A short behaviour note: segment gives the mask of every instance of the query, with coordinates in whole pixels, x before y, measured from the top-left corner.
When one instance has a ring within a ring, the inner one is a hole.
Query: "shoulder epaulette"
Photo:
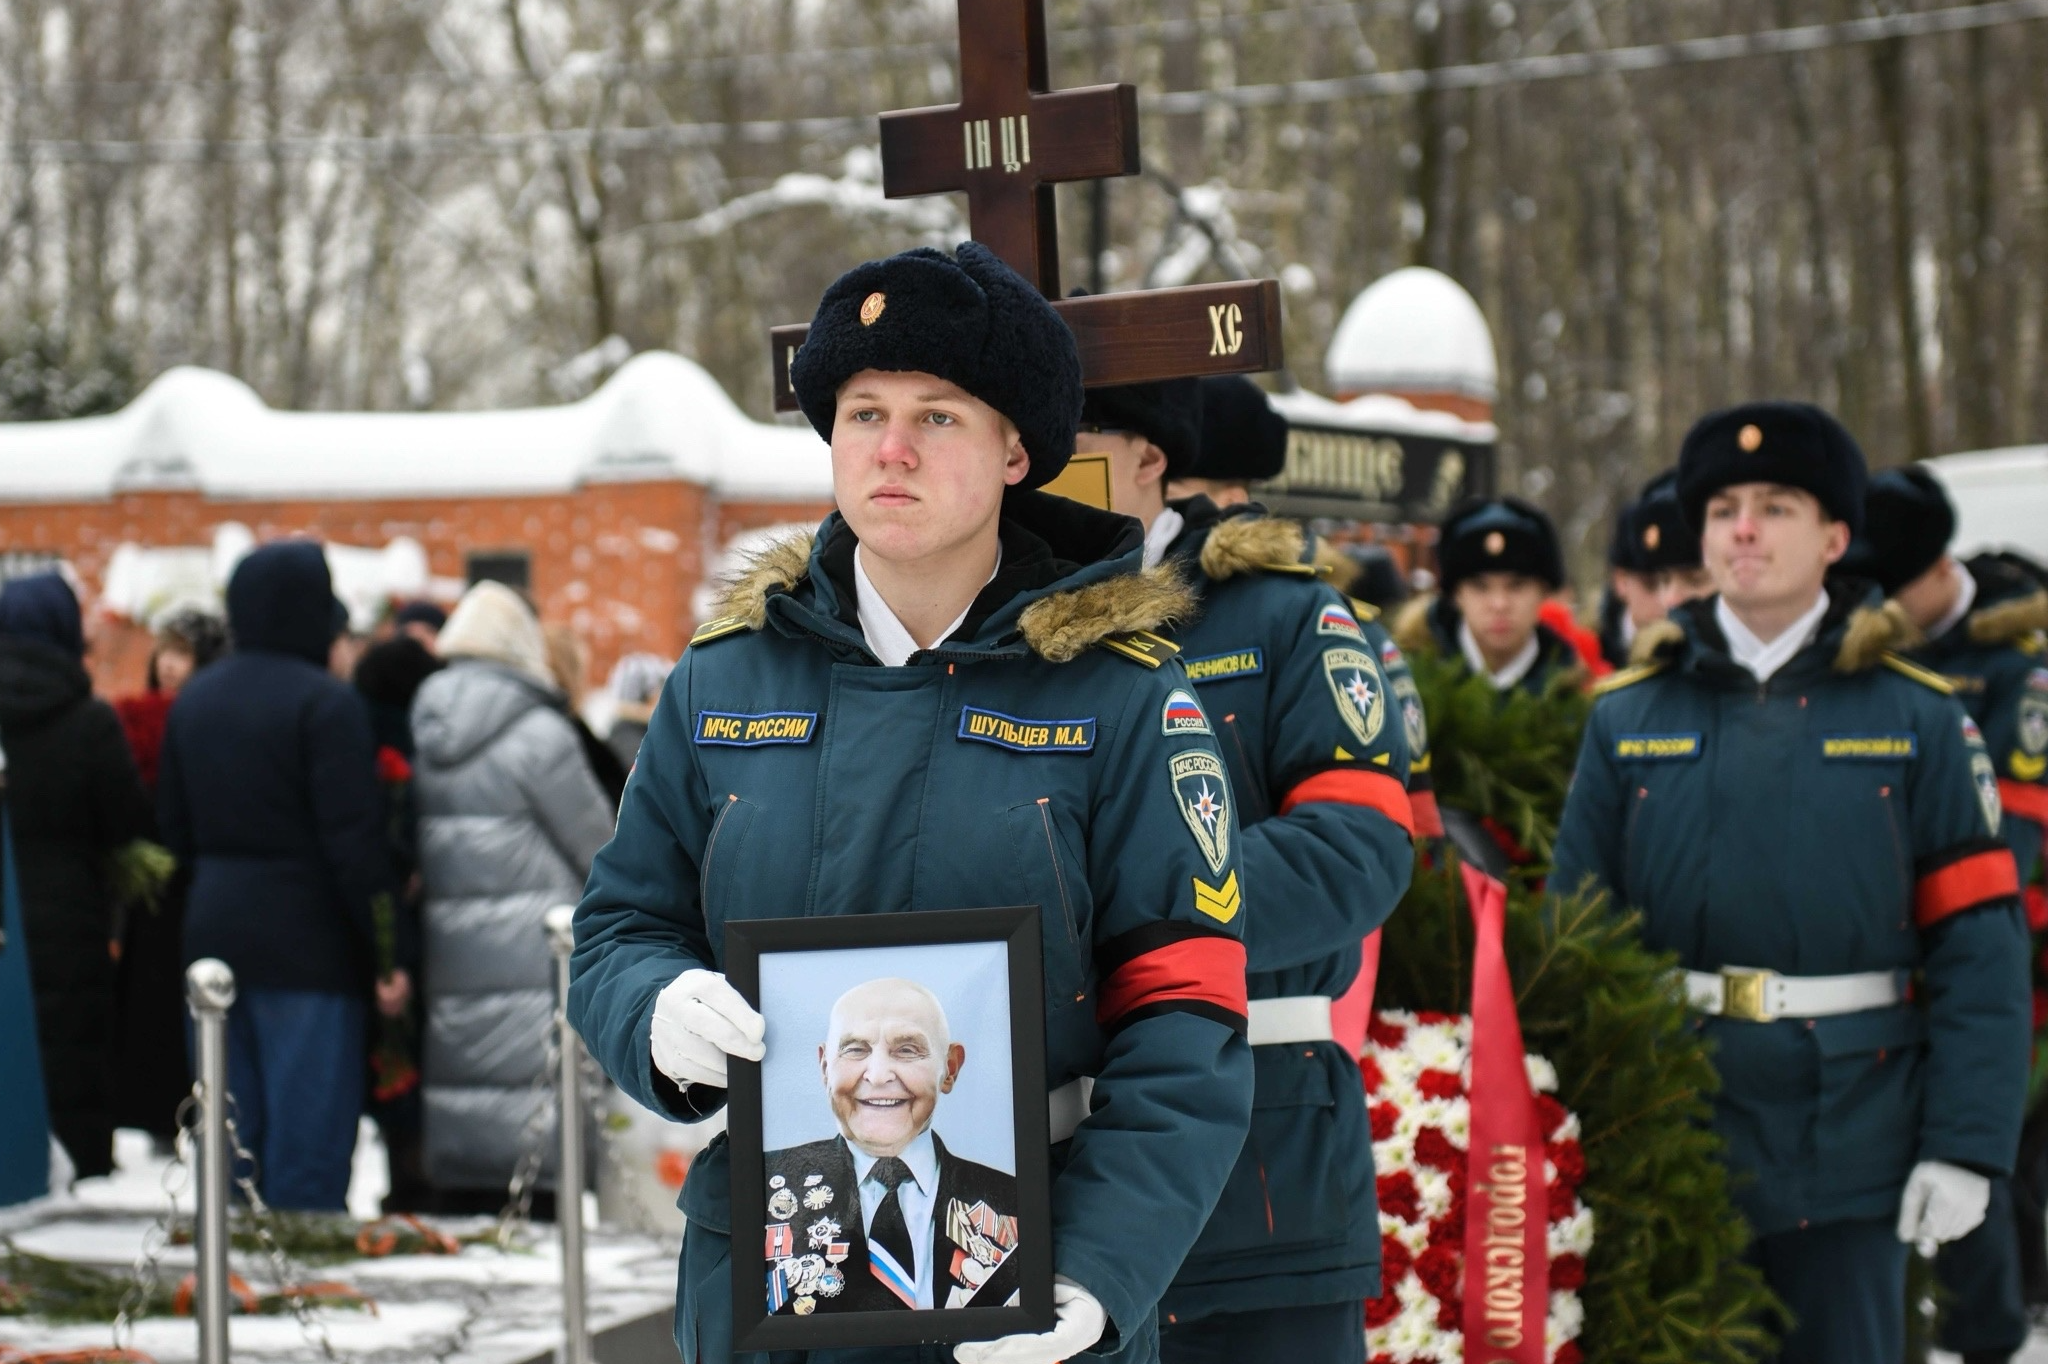
[[[1153,632],[1143,630],[1106,636],[1098,642],[1100,647],[1150,668],[1158,668],[1181,652],[1178,646],[1166,638]]]
[[[1944,695],[1953,695],[1954,687],[1946,678],[1895,653],[1887,651],[1881,657],[1882,664],[1923,685]]]
[[[1664,671],[1668,665],[1660,660],[1619,670],[1600,679],[1593,684],[1592,695],[1599,697],[1646,680]]]
[[[1362,622],[1372,621],[1378,619],[1382,613],[1378,607],[1359,598],[1347,596],[1346,599],[1356,618]]]
[[[695,630],[689,641],[691,648],[749,629],[748,621],[742,616],[726,616],[709,620]]]
[[[1256,566],[1262,571],[1277,574],[1319,579],[1327,576],[1324,569],[1320,566],[1312,563],[1288,562],[1267,562]]]

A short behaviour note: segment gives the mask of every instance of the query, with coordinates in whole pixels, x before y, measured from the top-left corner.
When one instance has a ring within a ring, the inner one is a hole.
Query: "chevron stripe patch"
[[[1220,887],[1212,887],[1198,877],[1193,878],[1194,902],[1197,910],[1221,923],[1229,923],[1241,909],[1241,895],[1234,870]]]

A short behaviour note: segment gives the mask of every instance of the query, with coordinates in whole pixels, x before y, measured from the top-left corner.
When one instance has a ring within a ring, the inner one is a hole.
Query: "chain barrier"
[[[229,1092],[226,1128],[232,1181],[241,1192],[249,1210],[249,1222],[268,1261],[279,1292],[292,1311],[306,1340],[319,1349],[324,1360],[339,1359],[323,1323],[318,1320],[302,1287],[308,1278],[302,1267],[295,1264],[273,1234],[271,1211],[257,1188],[257,1164],[255,1156],[244,1147],[239,1136],[234,1095]]]
[[[131,1270],[131,1280],[124,1293],[112,1326],[112,1347],[118,1351],[133,1346],[136,1319],[148,1312],[151,1303],[162,1288],[160,1260],[175,1238],[179,1219],[178,1198],[190,1185],[192,1170],[192,1151],[198,1114],[197,1093],[187,1095],[175,1112],[172,1155],[158,1179],[165,1199],[162,1211],[145,1231]]]
[[[560,1058],[559,1039],[552,1024],[547,1028],[542,1063],[528,1094],[529,1114],[520,1136],[521,1153],[508,1186],[506,1202],[499,1216],[493,1239],[501,1251],[508,1251],[531,1230],[531,1205],[546,1156],[548,1131],[559,1106],[555,1080]]]

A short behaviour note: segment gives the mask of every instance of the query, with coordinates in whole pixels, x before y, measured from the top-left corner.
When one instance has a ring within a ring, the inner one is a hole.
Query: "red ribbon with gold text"
[[[1525,1064],[1525,1053],[1504,946],[1506,885],[1468,865],[1461,865],[1463,884],[1475,925],[1467,1205],[1463,1307],[1464,1357],[1470,1364],[1544,1364],[1549,1275],[1547,1251],[1548,1204],[1543,1135]]]

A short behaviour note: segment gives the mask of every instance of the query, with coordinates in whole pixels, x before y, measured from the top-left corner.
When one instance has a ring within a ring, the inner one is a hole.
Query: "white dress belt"
[[[1332,1000],[1324,995],[1250,1000],[1248,1015],[1248,1040],[1254,1046],[1333,1041]]]
[[[1730,966],[1717,972],[1681,971],[1688,1005],[1705,1013],[1762,1022],[1783,1018],[1815,1018],[1859,1012],[1898,1005],[1906,999],[1905,972],[1887,971],[1828,976],[1787,977],[1774,971]]]
[[[1249,1041],[1254,1046],[1334,1040],[1331,1015],[1332,1000],[1322,995],[1249,1001]],[[1048,1093],[1049,1137],[1054,1144],[1071,1139],[1090,1112],[1094,1079],[1084,1075]]]

